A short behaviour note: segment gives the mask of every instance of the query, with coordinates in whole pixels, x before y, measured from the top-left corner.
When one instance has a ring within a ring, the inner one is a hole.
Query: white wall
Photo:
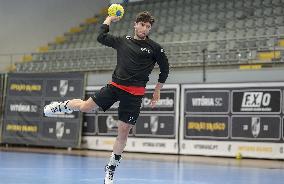
[[[35,51],[40,46],[45,45],[49,42],[53,41],[55,37],[61,35],[72,27],[80,24],[86,18],[92,17],[94,14],[99,12],[100,8],[107,6],[109,2],[108,0],[0,0],[0,54],[5,53],[30,53]]]
[[[246,82],[284,82],[284,76],[283,67],[275,67],[273,68],[264,68],[260,70],[240,70],[236,68],[218,69],[207,69],[206,74],[206,83],[223,83]],[[202,69],[191,69],[185,68],[183,69],[171,68],[168,78],[166,82],[168,84],[176,84],[203,83],[203,73]],[[89,72],[87,79],[87,85],[104,85],[111,80],[112,72]],[[150,76],[148,84],[156,84],[158,79],[159,71],[158,69],[155,69]]]

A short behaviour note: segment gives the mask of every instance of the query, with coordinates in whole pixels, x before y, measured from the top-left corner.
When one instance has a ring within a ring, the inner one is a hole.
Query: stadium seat
[[[234,5],[235,9],[240,10],[244,8],[242,7],[250,8],[252,6],[252,2],[250,1],[239,0],[234,2],[235,4]]]
[[[266,17],[264,21],[265,26],[270,27],[272,27],[276,24],[274,22],[275,18],[273,17]]]
[[[284,16],[277,16],[275,19],[275,23],[276,25],[274,26],[280,26],[284,25]]]
[[[211,41],[216,40],[217,34],[216,32],[209,32],[208,35],[208,40]]]
[[[258,8],[254,10],[254,17],[263,17],[264,16],[263,13],[263,9],[262,8]]]
[[[253,0],[253,6],[256,7],[260,7],[262,4],[262,0]]]
[[[280,26],[277,28],[277,32],[275,33],[280,34],[278,35],[284,35],[284,26]],[[282,36],[282,37],[283,37],[284,36]]]
[[[247,8],[252,8],[253,6],[253,1],[244,1],[244,7]],[[238,1],[236,1],[239,2],[240,4],[241,0],[240,2]],[[241,8],[243,7],[238,7]]]
[[[229,11],[234,9],[234,2],[232,1],[226,1],[226,6],[225,4],[226,7],[225,8],[227,11],[231,12],[233,11]]]
[[[262,4],[267,7],[270,7],[272,3],[272,1],[270,0],[263,0]]]
[[[255,26],[258,27],[264,27],[264,19],[262,18],[257,18],[255,22]]]
[[[237,20],[235,24],[235,27],[238,29],[244,29],[245,27],[245,21],[243,20]]]
[[[253,28],[249,29],[247,29],[245,35],[246,39],[247,38],[255,37],[256,36],[256,32],[257,30]]]
[[[245,63],[253,58],[257,60],[257,52],[265,50],[276,49],[277,45],[279,39],[283,38],[284,32],[284,0],[234,0],[230,1],[226,0],[170,0],[164,1],[158,0],[134,2],[124,3],[126,13],[119,23],[111,25],[110,33],[117,36],[128,35],[133,35],[133,20],[137,12],[144,10],[149,10],[156,18],[156,22],[152,29],[150,38],[158,42],[168,50],[167,55],[173,60],[173,65],[177,67],[199,65],[202,63],[202,49],[207,48],[208,52],[208,62],[216,64],[229,64],[233,62],[238,63]],[[100,25],[106,16],[95,15],[96,22],[83,23],[78,26],[81,32],[70,32],[64,33],[64,41],[60,42],[53,42],[48,44],[48,49],[50,52],[32,54],[33,64],[27,63],[20,63],[16,64],[16,72],[27,71],[32,72],[36,70],[41,71],[59,71],[58,67],[67,70],[111,70],[115,62],[116,52],[100,44],[97,40],[98,32]]]
[[[227,40],[234,39],[235,38],[235,34],[236,34],[235,30],[230,30],[226,32],[226,38]]]

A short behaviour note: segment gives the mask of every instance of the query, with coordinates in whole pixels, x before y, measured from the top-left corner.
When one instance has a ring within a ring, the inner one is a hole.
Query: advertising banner
[[[186,116],[185,119],[185,137],[186,139],[193,138],[205,138],[220,139],[224,138],[227,139],[229,136],[229,117],[227,116],[212,116],[205,115],[201,116]]]
[[[229,111],[229,96],[230,92],[228,91],[223,91],[219,90],[215,91],[206,90],[208,91],[187,91],[185,95],[188,103],[186,103],[186,112],[188,113],[205,114],[203,113],[209,114],[228,113]]]
[[[117,114],[102,114],[104,115],[99,115],[98,114],[97,119],[98,135],[117,135],[118,125],[117,127],[118,122],[118,118]]]
[[[96,124],[97,119],[96,116],[88,115],[89,114],[84,114],[83,118],[82,131],[83,135],[94,135],[96,132],[97,127],[96,126],[97,122]]]
[[[232,112],[238,114],[248,114],[246,113],[253,114],[257,113],[268,114],[278,114],[280,113],[282,96],[281,95],[281,90],[279,89],[269,89],[265,88],[267,89],[246,90],[233,90],[232,93],[232,103],[233,101],[232,108]]]
[[[179,103],[179,85],[165,85],[161,91],[160,100],[157,102],[156,107],[152,108],[150,103],[151,101],[155,86],[146,86],[146,92],[141,105],[140,115],[135,126],[130,133],[127,145],[125,149],[127,151],[152,152],[178,153],[178,119],[179,109],[178,111]],[[94,112],[84,114],[83,131],[83,139],[84,145],[82,146],[89,149],[104,150],[111,150],[117,133],[118,113],[119,102],[115,102],[110,109],[104,112],[100,109]],[[90,86],[86,88],[86,98],[93,96],[103,86]]]
[[[43,94],[43,80],[39,80],[34,78],[29,78],[25,79],[21,78],[10,78],[10,76],[8,74],[8,83],[7,87],[8,87],[7,91],[7,95],[10,96],[20,96],[20,97],[24,96],[37,97],[41,97]],[[12,74],[10,74],[10,75],[14,75]]]
[[[156,113],[166,113],[171,112],[172,114],[175,110],[175,106],[179,105],[175,103],[175,99],[176,91],[174,90],[167,89],[163,88],[161,91],[160,96],[160,100],[157,102],[155,107],[153,109],[151,106],[151,101],[154,90],[155,89],[148,89],[146,92],[144,97],[142,101],[141,110],[142,114],[144,111],[145,113],[149,112]]]
[[[96,111],[89,113],[83,113],[83,117],[82,134],[83,136],[92,135],[98,135],[98,124],[97,119],[98,113],[102,113],[104,112],[100,109],[96,109]],[[95,95],[95,93],[99,91],[103,86],[95,86],[91,87],[86,87],[85,92],[85,99],[89,99],[91,97]],[[110,109],[112,109],[111,107]]]
[[[181,111],[180,115],[181,119],[180,133],[180,154],[205,155],[230,156],[235,157],[238,153],[248,157],[261,158],[284,158],[283,147],[284,140],[283,139],[283,98],[284,82],[270,82],[265,83],[252,83],[214,84],[194,84],[182,85],[181,92]]]
[[[144,114],[139,117],[135,129],[135,136],[140,137],[164,137],[171,138],[175,137],[175,119],[174,115],[169,116],[169,115],[149,114]]]
[[[17,119],[20,117],[24,119],[27,118],[31,118],[31,119],[35,118],[37,119],[41,117],[42,115],[42,106],[41,101],[40,99],[32,101],[31,100],[31,99],[23,97],[22,99],[18,98],[19,99],[7,99],[6,102],[6,108],[5,110],[7,118],[12,119]]]
[[[79,144],[81,134],[82,118],[79,112],[74,112],[70,114],[57,114],[51,117],[44,116],[43,109],[44,106],[54,101],[64,101],[68,99],[79,98],[83,98],[84,74],[80,73],[54,73],[50,74],[9,74],[7,80],[7,95],[5,101],[5,110],[3,128],[3,143],[9,143],[48,146],[69,147],[77,147]]]
[[[281,138],[281,117],[279,116],[259,116],[253,115],[255,116],[233,116],[232,119],[232,123],[231,134],[233,139],[244,140],[248,140],[259,141],[263,142],[265,140],[280,140]]]

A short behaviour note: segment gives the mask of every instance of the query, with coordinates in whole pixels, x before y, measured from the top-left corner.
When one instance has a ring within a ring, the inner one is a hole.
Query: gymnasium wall
[[[231,82],[268,82],[283,81],[284,75],[283,68],[266,68],[268,69],[254,70],[250,70],[228,69],[206,69],[206,80],[208,83]],[[170,71],[170,74],[166,82],[166,83],[170,84],[174,84],[179,83],[179,84],[192,83],[202,83],[203,80],[202,69],[191,69],[193,70],[185,69],[176,69],[172,68]],[[88,85],[103,85],[108,82],[111,78],[112,72],[105,72],[103,73],[93,72],[88,73],[87,82]],[[159,70],[154,70],[150,76],[150,80],[149,80],[148,84],[156,84],[158,78]]]
[[[100,8],[107,6],[110,1],[100,0],[82,0],[80,1],[74,0],[0,0],[0,21],[1,25],[0,34],[0,53],[27,53],[34,52],[38,47],[46,44],[54,40],[55,37],[60,35],[74,26],[78,26],[79,23],[86,18],[92,17],[94,14],[99,12]]]

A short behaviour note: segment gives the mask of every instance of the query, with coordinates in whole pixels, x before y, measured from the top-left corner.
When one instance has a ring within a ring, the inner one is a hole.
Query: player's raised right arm
[[[113,48],[116,49],[119,44],[120,38],[112,35],[108,34],[109,30],[109,27],[112,22],[116,22],[120,20],[120,18],[115,16],[108,16],[103,23],[100,28],[99,33],[97,38],[98,42],[100,42],[102,44]]]

